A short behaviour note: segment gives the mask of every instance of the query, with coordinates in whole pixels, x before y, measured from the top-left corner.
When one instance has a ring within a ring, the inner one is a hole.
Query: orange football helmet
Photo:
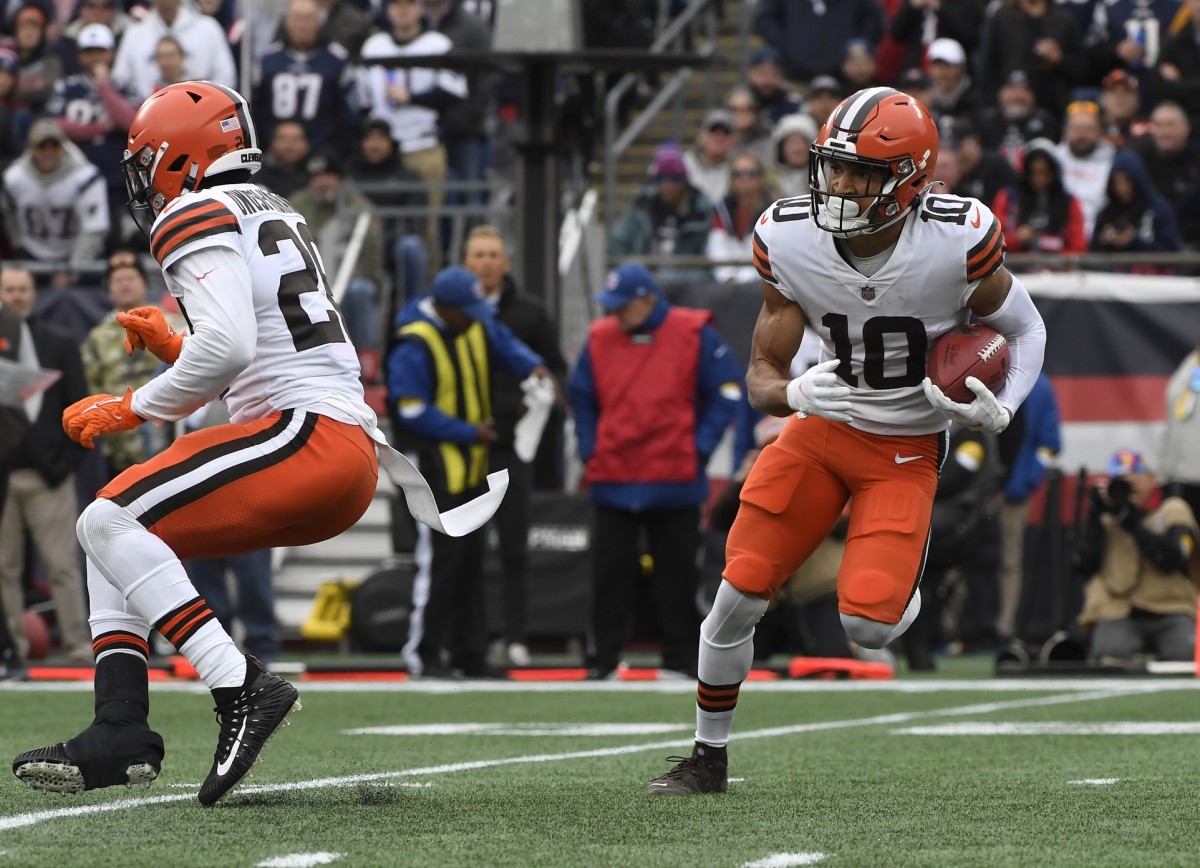
[[[900,220],[929,188],[937,158],[939,137],[937,125],[921,103],[907,94],[888,87],[875,87],[861,90],[842,101],[828,118],[811,148],[810,179],[814,220],[820,228],[842,237],[874,233]],[[865,195],[875,200],[865,207],[854,201],[865,197],[832,193],[830,186],[830,168],[833,160],[867,167],[873,173]]]
[[[142,104],[132,121],[122,162],[131,212],[137,225],[148,234],[155,220],[168,203],[189,191],[195,190],[205,178],[224,172],[244,170],[254,173],[261,167],[262,154],[246,100],[236,90],[208,81],[186,81],[167,86],[153,94]]]

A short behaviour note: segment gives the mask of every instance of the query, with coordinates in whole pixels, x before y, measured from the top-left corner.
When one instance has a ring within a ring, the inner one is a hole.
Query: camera
[[[1132,487],[1127,479],[1119,476],[1109,481],[1107,498],[1109,511],[1118,515],[1124,512],[1129,506],[1132,494]]]

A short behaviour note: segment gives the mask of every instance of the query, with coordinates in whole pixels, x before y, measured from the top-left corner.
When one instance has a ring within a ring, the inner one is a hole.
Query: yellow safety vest
[[[480,322],[475,322],[463,333],[454,337],[452,348],[443,332],[429,321],[415,321],[400,327],[400,334],[419,338],[428,349],[433,360],[436,379],[434,405],[446,415],[477,425],[491,417],[489,370],[486,332]],[[488,446],[482,443],[462,444],[443,441],[437,444],[446,474],[447,490],[451,493],[459,493],[482,482],[487,472]]]

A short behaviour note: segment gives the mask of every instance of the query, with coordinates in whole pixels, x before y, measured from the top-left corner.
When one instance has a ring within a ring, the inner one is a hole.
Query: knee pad
[[[842,613],[840,619],[847,636],[857,645],[870,649],[879,649],[884,647],[889,640],[890,634],[896,625],[879,622],[857,615],[849,615]]]
[[[130,523],[137,524],[127,511],[107,498],[98,498],[86,507],[81,513],[76,525],[76,534],[80,544],[86,554],[98,564],[104,562],[95,555],[102,555],[115,538],[120,532],[119,528]]]
[[[743,644],[752,638],[755,626],[767,609],[768,600],[740,591],[727,581],[722,580],[711,610],[702,623],[700,631],[702,642],[714,648],[730,648]]]

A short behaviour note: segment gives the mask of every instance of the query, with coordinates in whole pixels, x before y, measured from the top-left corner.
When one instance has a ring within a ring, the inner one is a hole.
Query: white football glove
[[[786,391],[788,405],[801,417],[809,415],[820,416],[831,420],[849,423],[853,419],[848,413],[852,404],[847,400],[852,390],[839,380],[834,371],[841,363],[838,359],[831,359],[814,366],[788,384]]]
[[[923,387],[927,398],[933,407],[964,427],[983,430],[993,434],[999,434],[1006,428],[1011,420],[1011,413],[999,403],[995,396],[981,381],[974,377],[968,377],[964,384],[977,396],[971,403],[957,403],[947,397],[927,376],[923,381]]]

